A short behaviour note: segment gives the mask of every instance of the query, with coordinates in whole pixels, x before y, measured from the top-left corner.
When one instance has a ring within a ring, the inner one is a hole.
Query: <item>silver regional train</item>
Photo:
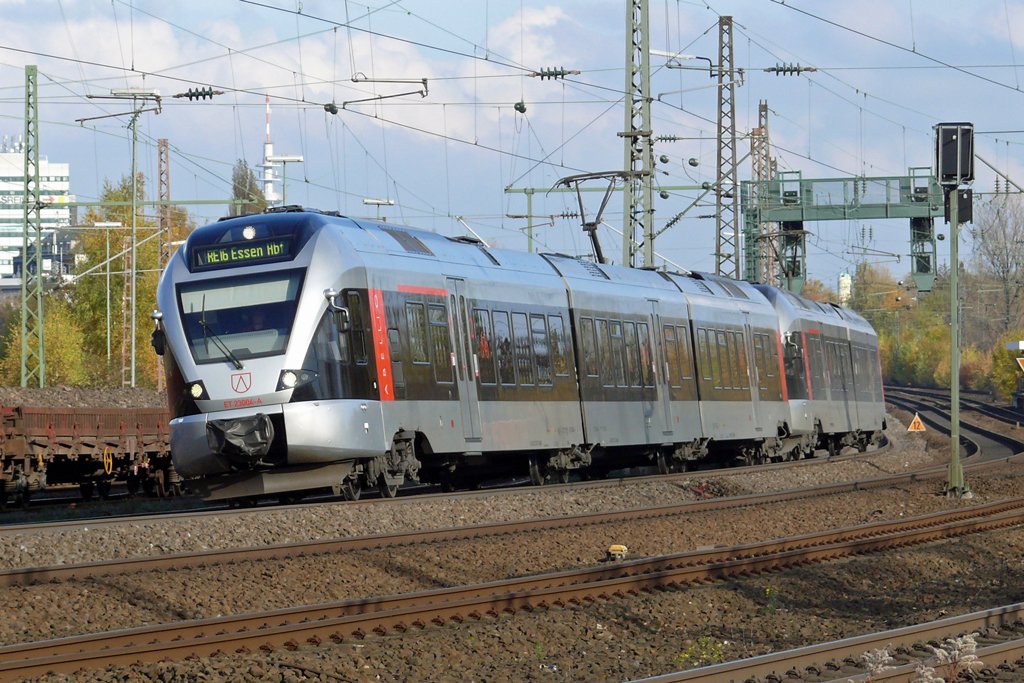
[[[195,490],[213,499],[280,495],[329,486],[353,499],[370,486],[391,497],[405,481],[435,482],[450,490],[499,476],[527,475],[535,482],[567,480],[572,472],[598,476],[622,467],[654,464],[663,473],[712,460],[755,463],[813,456],[816,449],[867,448],[886,429],[876,335],[869,324],[854,311],[805,299],[783,290],[709,275],[617,267],[559,254],[534,254],[488,248],[483,242],[295,207],[224,220],[197,229],[171,260],[159,284],[154,347],[163,357],[171,410],[170,437],[174,465]]]

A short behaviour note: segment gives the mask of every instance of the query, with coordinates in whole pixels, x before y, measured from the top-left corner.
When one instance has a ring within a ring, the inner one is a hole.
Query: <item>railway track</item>
[[[347,601],[138,628],[0,647],[0,676],[7,678],[39,675],[49,671],[72,672],[84,667],[280,648],[293,649],[328,642],[341,642],[455,622],[493,618],[523,610],[547,609],[655,590],[675,588],[869,553],[878,552],[1024,524],[1024,497],[984,505],[900,520],[820,532],[734,547],[683,553],[587,568],[402,595]]]
[[[1000,430],[991,429],[960,418],[961,455],[968,458],[983,459],[1000,459],[1016,453],[1024,451],[1024,438],[1018,438]],[[951,417],[948,398],[943,402],[940,397],[929,394],[892,389],[886,392],[886,401],[896,407],[918,415],[926,425],[944,434],[949,434]]]
[[[929,645],[939,644],[948,639],[974,634],[977,645],[976,656],[1001,675],[998,680],[1018,680],[1024,676],[1024,602],[920,624],[716,665],[640,679],[632,683],[727,683],[738,681],[821,681],[832,680],[855,681],[885,681],[889,683],[909,683],[919,677],[916,668],[919,663],[939,669]],[[886,650],[894,660],[885,670],[870,671],[863,655],[878,650]]]
[[[26,522],[22,521],[0,524],[0,537],[26,531],[48,531],[69,530],[87,525],[93,528],[124,523],[127,519],[153,521],[178,520],[207,517],[227,518],[253,515],[276,509],[302,509],[316,506],[341,504],[349,506],[371,508],[375,505],[397,505],[441,499],[446,501],[521,494],[529,485],[524,480],[520,484],[475,490],[464,490],[444,493],[424,487],[423,491],[412,496],[400,496],[395,499],[383,499],[372,497],[355,501],[346,501],[336,496],[323,496],[311,502],[293,503],[287,506],[275,505],[262,505],[251,507],[230,507],[225,504],[211,504],[185,498],[152,501],[142,513],[109,514],[109,510],[93,507],[103,515]],[[751,468],[726,467],[678,473],[612,477],[607,479],[578,481],[565,484],[547,484],[542,489],[547,492],[570,492],[584,488],[604,488],[613,491],[626,483],[661,483],[684,485],[695,476],[711,478],[736,474]],[[793,467],[813,467],[826,461],[823,457],[803,460],[757,465],[757,471],[777,471]],[[890,446],[886,443],[864,453],[851,452],[832,458],[831,463],[870,458],[887,450]],[[183,507],[169,510],[164,508],[179,504]]]

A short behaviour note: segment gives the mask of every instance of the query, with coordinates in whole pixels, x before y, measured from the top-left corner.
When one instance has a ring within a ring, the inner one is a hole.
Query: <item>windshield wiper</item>
[[[243,369],[243,364],[214,331],[210,327],[203,316],[199,321],[200,326],[204,331],[204,336],[209,333],[209,337],[221,351],[233,364],[238,369]]]

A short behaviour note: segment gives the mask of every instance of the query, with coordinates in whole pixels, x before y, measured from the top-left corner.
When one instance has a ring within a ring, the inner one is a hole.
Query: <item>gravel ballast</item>
[[[1023,600],[1024,533],[1013,530],[713,585],[451,626],[334,645],[92,671],[86,676],[50,676],[46,680],[263,681],[619,681],[677,670],[707,658],[733,659]],[[5,589],[0,594],[6,619],[0,637],[6,643],[166,621],[438,587],[597,563],[610,543],[625,543],[633,557],[724,545],[895,518],[1016,495],[1021,491],[1018,467],[970,481],[976,499],[960,502],[938,495],[941,481],[676,518],[548,532],[527,538],[507,537],[268,562],[245,562],[217,567]],[[785,489],[911,470],[946,457],[892,426],[893,451],[862,462],[823,462],[782,472],[741,469],[710,482],[695,473],[690,485],[639,483],[558,493],[529,489],[483,499],[419,502],[409,500],[372,508],[373,519],[366,519],[366,507],[342,504],[293,507],[220,518],[142,522],[54,534],[22,532],[0,539],[5,558],[17,557],[14,567],[382,533],[675,503],[700,497],[709,489],[734,494]]]

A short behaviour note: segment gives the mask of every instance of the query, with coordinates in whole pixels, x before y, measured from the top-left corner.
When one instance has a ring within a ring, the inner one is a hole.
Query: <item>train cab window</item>
[[[450,383],[454,382],[453,375],[452,351],[450,340],[447,310],[444,305],[430,304],[428,308],[428,320],[435,377],[438,383]]]
[[[281,354],[285,352],[290,336],[302,283],[302,273],[298,271],[277,272],[249,276],[236,276],[180,284],[177,289],[178,301],[185,332],[193,358],[198,364],[223,362],[233,356],[237,360]]]
[[[788,397],[792,399],[804,399],[808,398],[807,386],[806,367],[804,355],[803,337],[801,333],[795,331],[788,334],[787,340],[784,346],[784,371]]]
[[[531,348],[531,338],[529,324],[525,313],[513,313],[512,318],[514,345],[516,375],[517,383],[521,386],[535,384],[535,376]]]
[[[552,381],[550,351],[546,321],[546,317],[542,314],[531,314],[530,319],[533,355],[535,360],[537,383],[541,385],[551,385]]]
[[[492,385],[496,383],[495,362],[492,344],[494,339],[492,331],[490,312],[482,309],[473,309],[474,351],[476,357],[480,384]]]
[[[623,323],[624,336],[625,362],[625,386],[639,387],[642,386],[642,380],[640,372],[639,352],[637,339],[636,326],[634,322],[627,321]]]
[[[412,362],[416,364],[426,364],[430,363],[428,349],[428,328],[425,308],[422,303],[408,302],[406,306],[407,326],[408,336],[407,340]]]
[[[496,357],[499,383],[504,386],[515,386],[515,371],[512,338],[508,312],[502,311],[493,311],[494,335],[493,339],[494,352]]]
[[[359,292],[351,291],[346,294],[351,318],[351,328],[349,333],[351,340],[351,353],[353,361],[358,364],[368,364],[366,341],[366,318],[361,297]]]
[[[596,337],[598,345],[598,355],[599,359],[598,374],[602,376],[602,382],[603,386],[614,386],[614,377],[612,355],[609,334],[609,325],[607,320],[599,319],[595,321],[597,326],[596,333]]]
[[[609,323],[609,339],[612,358],[614,375],[609,386],[626,386],[624,362],[624,344],[622,328],[622,322],[612,319]]]
[[[558,314],[548,315],[549,334],[552,366],[554,371],[555,376],[569,376],[569,364],[566,349],[566,343],[565,332],[562,317]]]

